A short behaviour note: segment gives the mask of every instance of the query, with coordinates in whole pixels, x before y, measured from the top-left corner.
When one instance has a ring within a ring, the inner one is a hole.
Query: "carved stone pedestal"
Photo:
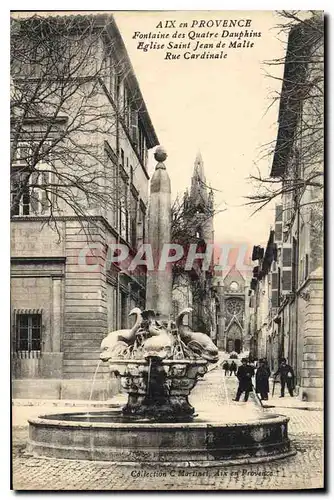
[[[190,420],[195,411],[188,401],[188,396],[197,382],[198,378],[203,376],[207,371],[207,362],[203,360],[170,360],[162,361],[156,358],[151,358],[147,360],[110,360],[110,369],[121,376],[121,383],[124,390],[129,394],[128,401],[123,410],[124,415],[129,416],[147,418],[158,421]]]

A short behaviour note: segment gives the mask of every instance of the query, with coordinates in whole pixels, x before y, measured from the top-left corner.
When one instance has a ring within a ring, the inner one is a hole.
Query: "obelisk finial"
[[[154,156],[157,162],[164,162],[167,158],[168,154],[167,156],[166,150],[161,146],[158,146],[155,151]]]
[[[158,163],[157,162],[156,169],[156,170],[159,169],[166,169],[166,168],[163,162],[167,159],[167,155],[166,151],[162,146],[158,146],[155,151],[154,153],[154,157]]]

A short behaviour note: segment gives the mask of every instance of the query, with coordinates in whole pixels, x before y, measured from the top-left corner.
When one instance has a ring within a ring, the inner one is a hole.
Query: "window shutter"
[[[283,222],[283,205],[281,204],[276,204],[275,209],[275,221],[278,222]]]
[[[278,203],[275,207],[275,233],[274,240],[277,244],[277,242],[282,242],[283,236],[283,205]]]
[[[271,278],[272,291],[273,290],[277,290],[278,288],[278,274],[277,272],[273,272]]]
[[[278,296],[278,290],[272,290],[272,306],[273,308],[277,308],[279,303]]]
[[[292,291],[292,249],[291,244],[284,243],[282,251],[282,272],[281,287],[282,293],[288,293]]]
[[[292,291],[292,271],[291,269],[289,270],[283,270],[282,273],[282,292],[284,293],[288,293]]]
[[[138,116],[136,111],[132,110],[131,111],[131,134],[133,141],[137,146],[138,143]]]
[[[283,239],[283,235],[282,222],[276,222],[275,225],[275,243],[281,243]]]
[[[278,281],[278,274],[277,272],[273,272],[271,275],[271,304],[273,308],[277,308],[279,305],[279,300]]]
[[[282,260],[282,266],[283,268],[288,267],[290,268],[292,264],[292,250],[291,245],[287,246],[285,243],[283,247]]]

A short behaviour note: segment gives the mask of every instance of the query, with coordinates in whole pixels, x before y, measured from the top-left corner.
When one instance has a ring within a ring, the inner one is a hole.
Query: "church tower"
[[[194,331],[200,331],[209,335],[215,343],[217,336],[217,319],[219,303],[212,284],[213,274],[213,258],[209,267],[202,266],[203,262],[200,258],[191,269],[180,271],[173,279],[173,310],[174,318],[184,307],[191,307],[193,311],[191,315],[186,318]],[[183,221],[185,241],[183,243],[187,249],[189,244],[196,244],[196,253],[204,253],[208,244],[214,244],[214,232],[213,228],[214,206],[213,191],[207,186],[202,156],[199,152],[196,157],[190,187],[184,194],[183,201]]]
[[[202,252],[209,244],[213,245],[214,239],[213,219],[214,215],[214,202],[212,190],[208,187],[204,171],[204,163],[200,152],[198,152],[195,159],[190,191],[187,200],[189,216],[190,217],[189,226],[194,230],[193,240],[197,241],[198,248],[202,248]],[[191,287],[193,299],[193,328],[209,334],[215,339],[217,330],[217,320],[216,302],[213,293],[212,282],[213,274],[213,257],[208,270],[198,268],[196,278],[194,275]]]
[[[197,231],[198,238],[203,239],[206,244],[214,242],[213,215],[214,217],[214,200],[213,191],[207,186],[204,170],[204,163],[200,152],[198,152],[195,160],[193,173],[191,183],[190,193],[188,197],[188,204],[194,208],[194,216],[197,223]]]

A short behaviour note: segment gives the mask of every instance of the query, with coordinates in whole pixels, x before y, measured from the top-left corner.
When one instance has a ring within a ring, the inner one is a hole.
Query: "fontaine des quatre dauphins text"
[[[288,438],[288,418],[249,406],[232,406],[228,404],[218,414],[214,411],[196,416],[188,398],[199,378],[204,376],[208,369],[208,364],[218,362],[218,350],[210,338],[202,332],[195,332],[182,322],[184,317],[191,313],[191,308],[186,308],[175,318],[171,318],[172,290],[172,269],[168,265],[165,269],[147,273],[146,309],[142,311],[137,307],[129,313],[136,319],[132,328],[110,332],[102,341],[100,359],[109,365],[110,373],[121,377],[121,385],[129,397],[125,406],[98,411],[45,415],[29,420],[29,439],[28,448],[34,455],[61,458],[112,461],[125,464],[157,464],[186,466],[194,465],[203,467],[266,461],[286,457],[295,453]],[[162,148],[157,148],[155,155],[157,164],[151,180],[148,239],[154,255],[160,256],[164,244],[170,242],[171,215],[171,190],[170,181],[164,162],[168,156]]]

